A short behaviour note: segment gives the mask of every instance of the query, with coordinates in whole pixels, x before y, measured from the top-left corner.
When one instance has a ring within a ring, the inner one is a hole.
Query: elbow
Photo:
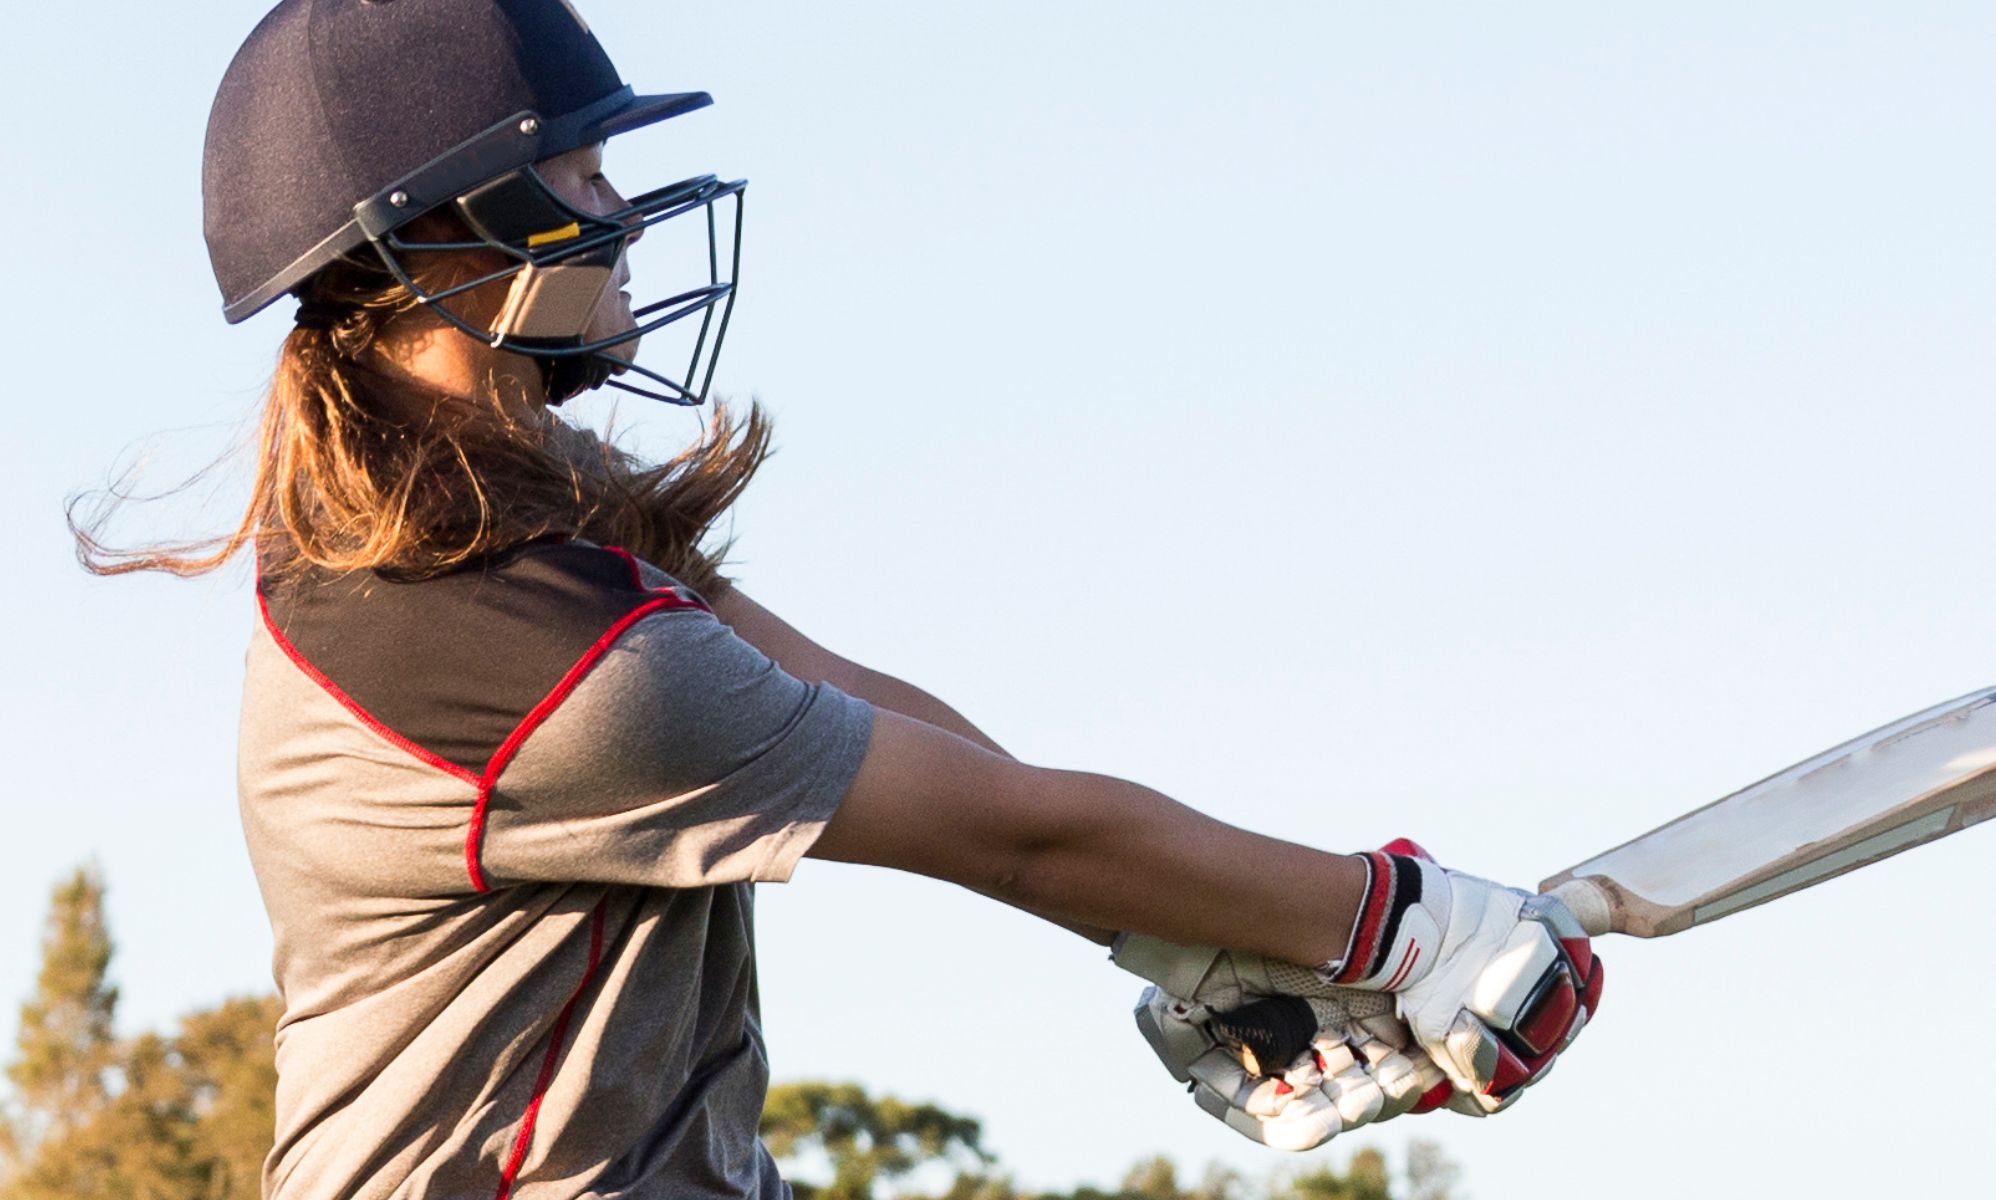
[[[1044,848],[1030,845],[1017,845],[1001,850],[994,861],[987,863],[979,878],[970,881],[971,888],[1016,907],[1030,908],[1047,903],[1050,898],[1042,894],[1044,877],[1047,873],[1040,869],[1047,853]]]
[[[1066,873],[1061,864],[1070,863],[1095,832],[1086,809],[1074,802],[1073,773],[1016,765],[1011,772],[1013,798],[998,807],[1002,815],[986,843],[986,853],[980,856],[983,869],[973,886],[1008,903],[1021,906],[1058,905],[1064,898],[1057,883]]]

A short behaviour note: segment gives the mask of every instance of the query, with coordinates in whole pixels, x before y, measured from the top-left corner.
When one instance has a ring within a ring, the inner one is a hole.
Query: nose
[[[645,233],[642,214],[626,213],[621,222],[632,230],[626,239],[626,245],[633,244],[642,238]],[[630,202],[613,186],[606,181],[604,185],[613,201],[612,211],[622,211],[630,209]]]

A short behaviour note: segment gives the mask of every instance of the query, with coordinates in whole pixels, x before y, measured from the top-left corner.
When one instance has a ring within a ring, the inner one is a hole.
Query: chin
[[[609,347],[603,351],[604,355],[618,363],[612,369],[621,374],[626,368],[623,364],[634,362],[641,342],[634,340]]]
[[[626,362],[634,361],[641,345],[642,338],[633,338],[605,348],[600,352],[603,356]],[[627,320],[603,330],[590,329],[583,334],[584,341],[594,341],[634,329],[635,325]]]
[[[632,314],[628,296],[620,292],[611,297],[616,303],[600,305],[594,319],[582,335],[585,343],[635,331],[639,326]],[[605,348],[600,354],[628,363],[635,360],[642,339],[634,337],[626,341]]]

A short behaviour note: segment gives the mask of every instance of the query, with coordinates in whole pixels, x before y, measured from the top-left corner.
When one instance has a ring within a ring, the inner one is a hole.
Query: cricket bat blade
[[[1996,816],[1996,687],[1916,713],[1808,759],[1549,878],[1539,888],[1563,900],[1592,935],[1613,931],[1644,937],[1666,936],[1790,894]]]

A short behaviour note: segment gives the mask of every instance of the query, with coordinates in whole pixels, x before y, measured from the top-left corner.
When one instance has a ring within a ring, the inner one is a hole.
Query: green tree
[[[1438,1143],[1424,1139],[1415,1139],[1408,1144],[1407,1176],[1409,1187],[1408,1200],[1452,1200],[1453,1189],[1460,1176],[1460,1167],[1447,1158]]]
[[[1139,1160],[1125,1175],[1118,1190],[1108,1192],[1085,1186],[1068,1193],[1044,1193],[1029,1200],[1396,1200],[1389,1163],[1378,1150],[1367,1148],[1358,1150],[1342,1170],[1325,1163],[1292,1173],[1278,1174],[1258,1183],[1218,1164],[1208,1167],[1196,1185],[1184,1186],[1178,1166],[1168,1157],[1156,1156]],[[1409,1189],[1404,1200],[1448,1200],[1459,1170],[1434,1143],[1418,1139],[1410,1144],[1406,1175]],[[961,1193],[951,1192],[942,1200],[981,1200],[967,1184]],[[992,1200],[1017,1200],[1011,1193]]]
[[[116,1083],[89,1119],[45,1139],[0,1194],[7,1200],[79,1200],[82,1196],[107,1200],[204,1200],[201,1171],[190,1154],[193,1124],[167,1041],[149,1033],[133,1040],[120,1057]]]
[[[118,990],[108,982],[113,948],[105,917],[103,882],[94,868],[81,868],[55,888],[44,932],[41,967],[33,995],[21,1008],[15,1057],[6,1070],[14,1092],[4,1131],[10,1169],[4,1200],[74,1200],[79,1197],[179,1200],[195,1180],[187,1155],[192,1118],[181,1097],[170,1045],[152,1035],[121,1045],[113,1033]]]
[[[816,1150],[829,1158],[834,1172],[831,1182],[821,1188],[792,1181],[799,1200],[873,1200],[875,1183],[899,1178],[929,1162],[981,1167],[991,1161],[980,1145],[980,1122],[928,1104],[910,1104],[891,1097],[871,1098],[859,1085],[804,1082],[771,1087],[761,1119],[761,1134],[775,1158],[792,1160]]]
[[[59,1139],[94,1120],[108,1103],[116,1048],[113,1027],[118,991],[107,981],[112,948],[104,912],[104,886],[95,868],[80,868],[55,888],[43,935],[41,966],[32,997],[21,1006],[14,1058],[5,1071],[13,1091],[0,1141],[8,1160],[16,1166],[32,1158],[45,1142]]]
[[[274,1035],[282,1005],[275,994],[232,999],[184,1018],[173,1046],[181,1086],[193,1118],[191,1152],[203,1175],[202,1200],[254,1200],[261,1195],[261,1169],[274,1141],[276,1076]]]
[[[148,1032],[123,1041],[113,1035],[117,990],[108,982],[112,945],[104,917],[103,886],[95,872],[85,868],[57,887],[52,899],[36,991],[22,1008],[14,1058],[6,1070],[13,1093],[0,1126],[0,1146],[7,1152],[0,1200],[254,1200],[260,1193],[261,1164],[273,1141],[275,997],[239,999],[187,1016],[174,1036]]]
[[[1179,1187],[1176,1164],[1167,1156],[1159,1155],[1138,1161],[1125,1174],[1119,1195],[1130,1200],[1183,1200],[1184,1194]]]
[[[1345,1172],[1340,1172],[1327,1165],[1312,1168],[1279,1181],[1271,1191],[1276,1200],[1392,1200],[1389,1173],[1384,1156],[1376,1149],[1366,1148],[1355,1152]]]
[[[933,1200],[1038,1200],[1020,1196],[1009,1177],[1004,1175],[973,1170],[959,1172],[948,1188]],[[1096,1200],[1108,1200],[1105,1196]]]
[[[1125,1175],[1116,1200],[1249,1200],[1252,1192],[1247,1180],[1237,1171],[1219,1164],[1208,1165],[1197,1184],[1188,1188],[1179,1183],[1177,1168],[1171,1159],[1161,1155],[1139,1160]],[[1072,1200],[1083,1200],[1082,1192],[1073,1193]]]

